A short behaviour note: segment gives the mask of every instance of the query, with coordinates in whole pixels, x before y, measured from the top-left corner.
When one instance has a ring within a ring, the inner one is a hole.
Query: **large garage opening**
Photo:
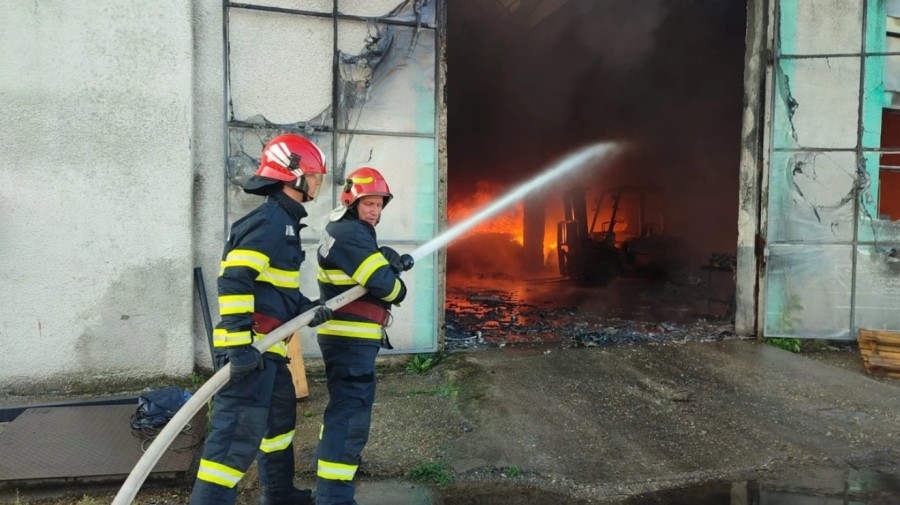
[[[713,0],[667,2],[660,0],[455,0],[447,3],[448,217],[451,226],[506,191],[542,172],[560,157],[590,143],[618,139],[630,148],[611,165],[582,172],[575,180],[539,190],[517,206],[472,230],[447,249],[447,345],[464,347],[481,343],[540,343],[569,338],[576,346],[691,331],[716,336],[729,331],[733,308],[746,4]]]

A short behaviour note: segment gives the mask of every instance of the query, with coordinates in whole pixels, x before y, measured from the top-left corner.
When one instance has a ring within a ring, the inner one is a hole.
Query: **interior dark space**
[[[597,321],[622,320],[650,322],[713,320],[726,323],[732,315],[733,272],[737,235],[738,181],[746,8],[744,2],[636,0],[454,0],[448,3],[447,88],[448,120],[448,221],[451,226],[508,190],[544,171],[564,154],[595,142],[616,141],[627,147],[611,164],[579,170],[577,177],[539,189],[514,208],[478,226],[448,248],[448,329],[474,335],[487,323],[507,340],[525,324],[516,312],[562,311],[579,316],[595,316]]]

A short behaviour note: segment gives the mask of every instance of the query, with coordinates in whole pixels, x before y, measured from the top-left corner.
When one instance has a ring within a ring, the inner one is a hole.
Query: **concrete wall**
[[[747,12],[746,50],[744,69],[744,89],[738,220],[737,269],[735,277],[735,330],[738,335],[758,335],[756,326],[757,300],[758,289],[757,280],[759,253],[758,249],[760,224],[759,220],[763,147],[764,111],[769,109],[765,91],[767,70],[767,64],[765,56],[771,6],[767,0],[749,0]]]
[[[185,378],[195,367],[210,368],[209,347],[194,284],[194,267],[202,267],[213,323],[218,321],[215,282],[227,224],[226,193],[236,191],[226,178],[222,3],[217,0],[137,0],[126,2],[83,0],[0,0],[0,104],[5,116],[0,135],[0,252],[0,392],[111,387],[120,384],[157,384],[168,378]],[[330,107],[332,42],[330,19],[277,19],[276,23],[329,26],[329,36],[291,32],[297,40],[282,49],[295,60],[324,61],[323,65],[258,68],[251,31],[241,32],[247,19],[272,16],[242,12],[232,21],[242,45],[232,47],[233,89],[241,93],[241,114],[266,113],[271,120],[306,120]],[[331,13],[333,0],[275,0],[263,3]],[[268,111],[256,106],[252,98],[285,92],[279,81],[293,83],[281,107]],[[348,3],[352,14],[381,15],[400,1]]]
[[[193,367],[191,289],[194,107],[192,93],[192,3],[175,0],[119,3],[88,1],[5,1],[0,2],[0,95],[5,123],[0,135],[0,197],[4,222],[0,235],[0,358],[0,380],[4,388],[21,389],[37,381],[62,386],[76,382],[96,383],[152,374],[186,374]]]
[[[191,267],[199,267],[202,272],[213,324],[217,323],[217,301],[216,282],[223,245],[226,238],[224,157],[225,129],[224,83],[223,18],[221,1],[216,0],[193,1],[192,23],[194,36],[192,50],[194,55],[192,99],[195,120],[193,125],[194,151],[192,215],[193,253]],[[211,369],[212,365],[206,331],[195,286],[191,296],[194,308],[192,331],[195,359],[201,369]]]

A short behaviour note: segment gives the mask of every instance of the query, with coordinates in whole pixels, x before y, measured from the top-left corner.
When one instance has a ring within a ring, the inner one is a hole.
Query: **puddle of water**
[[[646,494],[618,500],[586,502],[567,496],[529,487],[491,483],[454,484],[440,491],[440,504],[448,505],[574,505],[615,503],[619,505],[900,505],[900,469],[895,465],[888,464],[877,468],[843,471],[835,469],[813,472],[802,476],[788,484],[750,481],[740,482],[714,482],[698,486]]]
[[[624,502],[624,505],[835,505],[900,505],[900,477],[895,470],[867,470],[848,472],[845,482],[809,484],[809,486],[776,485],[754,482],[716,483],[701,486],[648,494],[632,498]]]
[[[570,497],[536,489],[494,484],[454,484],[441,492],[441,505],[551,505],[586,505],[587,502],[576,500]]]

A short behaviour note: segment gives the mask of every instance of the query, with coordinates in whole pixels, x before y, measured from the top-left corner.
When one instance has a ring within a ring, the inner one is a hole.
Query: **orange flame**
[[[495,183],[479,180],[474,193],[458,198],[453,202],[448,202],[447,212],[448,216],[448,224],[451,226],[464,220],[491,203],[506,189]],[[514,206],[482,222],[468,231],[463,236],[468,237],[478,234],[486,233],[505,234],[520,245],[524,244],[523,225],[523,206],[521,202],[517,202]]]

